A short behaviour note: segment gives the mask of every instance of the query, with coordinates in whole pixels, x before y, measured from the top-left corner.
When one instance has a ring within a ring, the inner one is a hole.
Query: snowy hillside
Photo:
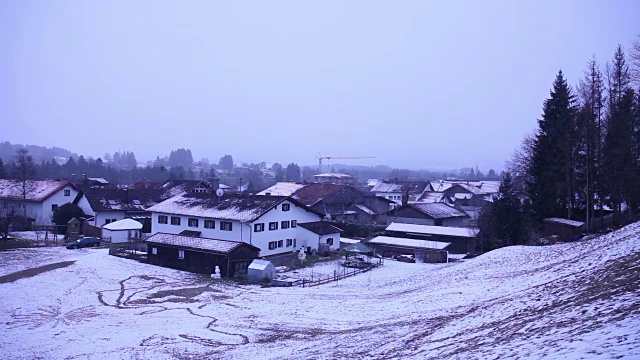
[[[588,241],[544,247],[512,247],[498,250],[463,263],[449,264],[411,264],[388,261],[380,268],[334,283],[312,288],[262,288],[208,280],[189,274],[108,256],[106,249],[52,249],[22,250],[0,253],[0,275],[54,262],[75,261],[72,265],[0,285],[0,358],[115,359],[227,358],[231,359],[330,358],[377,358],[458,359],[519,358],[640,358],[640,224],[634,224],[619,231]]]

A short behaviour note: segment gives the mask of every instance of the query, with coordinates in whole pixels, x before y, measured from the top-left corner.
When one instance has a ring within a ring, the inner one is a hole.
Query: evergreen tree
[[[483,209],[479,218],[478,224],[480,231],[478,235],[480,241],[481,251],[487,251],[504,246],[525,244],[528,239],[528,235],[527,218],[523,210],[519,200],[515,194],[511,174],[507,171],[504,175],[498,196],[493,203],[487,204]]]
[[[577,140],[575,125],[575,119],[574,96],[563,75],[562,71],[559,71],[554,82],[549,98],[544,102],[542,119],[538,121],[539,129],[534,142],[530,166],[528,170],[528,191],[534,216],[538,221],[549,216],[566,216],[571,218],[575,203],[575,152]]]
[[[0,179],[5,179],[7,176],[3,160],[0,157]]]
[[[634,190],[637,170],[637,160],[634,156],[633,150],[634,146],[633,126],[634,120],[634,91],[628,87],[619,103],[614,104],[608,122],[608,126],[603,151],[605,175],[605,183],[609,201],[614,210],[614,218],[619,224],[619,215],[622,209],[622,203],[626,200],[634,203],[632,207],[637,206],[637,195]]]
[[[233,170],[234,164],[232,156],[228,154],[225,154],[224,156],[220,158],[218,165],[221,169],[229,170]]]
[[[298,165],[294,163],[291,163],[287,166],[285,176],[287,181],[297,182],[300,181],[300,175],[301,177],[300,169]]]

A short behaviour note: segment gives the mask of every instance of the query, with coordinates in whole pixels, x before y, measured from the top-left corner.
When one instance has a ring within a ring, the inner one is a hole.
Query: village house
[[[382,197],[395,202],[396,204],[400,205],[407,201],[415,201],[424,191],[434,191],[429,181],[389,180],[377,181],[370,191],[379,197]]]
[[[85,190],[86,204],[82,207],[86,214],[93,217],[88,221],[90,225],[100,228],[108,224],[128,218],[138,221],[143,224],[142,232],[147,234],[151,233],[151,215],[147,208],[156,204],[162,200],[166,190],[156,189],[135,188],[131,189],[103,188],[90,188]]]
[[[300,229],[299,232],[302,238],[313,238],[314,235],[317,236],[319,245],[318,250],[321,252],[332,251],[340,249],[340,234],[342,230],[325,221],[316,221],[318,222],[304,223],[299,224]],[[310,247],[305,251],[311,252]],[[310,233],[306,235],[305,231]]]
[[[318,174],[313,176],[316,182],[323,183],[344,184],[348,184],[352,185],[356,183],[356,179],[351,175],[340,173],[324,173]]]
[[[71,182],[64,180],[28,180],[24,183],[18,180],[4,179],[0,179],[0,212],[13,212],[15,216],[27,220],[27,222],[44,225],[51,225],[54,211],[59,207],[67,203],[82,205],[84,199],[82,190]]]
[[[469,217],[465,212],[454,207],[443,203],[413,203],[411,204],[403,205],[387,212],[387,213],[379,218],[386,224],[391,224],[392,222],[428,225],[456,227],[460,227],[467,226],[469,222]]]
[[[322,213],[330,220],[345,223],[368,224],[379,223],[378,217],[392,208],[393,201],[378,197],[370,193],[366,193],[351,185],[327,183],[305,183],[280,182],[259,193],[263,195],[267,194],[285,196],[290,196],[313,209]]]
[[[319,240],[317,236],[309,236],[307,230],[300,231],[298,224],[318,222],[322,219],[323,214],[290,197],[282,196],[258,195],[227,195],[220,197],[203,194],[188,193],[176,196],[155,205],[148,209],[152,214],[153,230],[157,232],[248,243],[261,249],[260,256],[268,256],[289,253],[302,249],[309,251],[317,251],[319,247]],[[339,244],[339,237],[334,240]]]

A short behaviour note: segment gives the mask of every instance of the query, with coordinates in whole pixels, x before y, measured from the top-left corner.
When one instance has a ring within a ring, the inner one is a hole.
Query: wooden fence
[[[311,280],[305,279],[300,280],[291,284],[294,286],[311,287],[316,286],[343,279],[353,276],[357,274],[366,272],[371,270],[384,264],[380,258],[377,263],[372,263],[368,266],[363,268],[350,268],[344,267],[342,274],[338,271],[334,271],[333,276],[321,277],[314,281],[313,276]]]

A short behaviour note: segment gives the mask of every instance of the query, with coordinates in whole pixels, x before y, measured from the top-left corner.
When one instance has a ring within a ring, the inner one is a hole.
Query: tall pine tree
[[[549,99],[544,102],[542,119],[538,120],[539,128],[534,143],[528,178],[528,194],[531,200],[531,208],[536,221],[551,216],[565,216],[571,218],[575,203],[575,184],[576,146],[578,138],[575,125],[575,115],[574,96],[563,75],[562,71],[559,71],[553,84]]]

